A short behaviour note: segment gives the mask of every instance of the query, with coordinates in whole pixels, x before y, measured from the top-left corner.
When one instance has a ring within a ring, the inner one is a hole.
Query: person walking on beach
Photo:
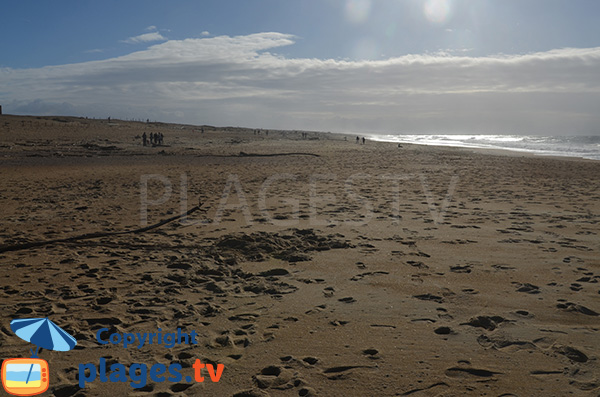
[[[362,137],[362,144],[364,145],[366,141],[365,137]]]
[[[143,144],[143,146],[147,146],[147,136],[145,131],[142,136]]]
[[[360,140],[360,139],[357,135],[356,139],[356,143],[359,144]]]

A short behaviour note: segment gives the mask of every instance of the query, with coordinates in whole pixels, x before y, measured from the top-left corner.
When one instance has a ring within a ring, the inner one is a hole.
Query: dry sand
[[[48,317],[77,338],[78,346],[70,352],[41,351],[40,356],[50,362],[50,395],[357,396],[600,396],[600,162],[475,152],[468,150],[368,142],[365,146],[337,134],[311,133],[303,140],[300,132],[262,131],[260,135],[244,129],[187,126],[69,118],[0,116],[0,205],[2,209],[0,299],[3,314],[0,332],[1,357],[28,357],[32,345],[16,337],[8,325],[13,318]],[[77,386],[79,364],[97,364],[102,356],[111,364],[182,364],[183,381],[152,382],[138,390],[126,383],[89,382],[83,390]],[[198,332],[198,345],[128,347],[98,344],[95,333],[105,327],[117,333],[192,331]],[[8,251],[5,246],[72,237],[88,233],[131,230],[141,227],[144,185],[147,189],[147,223],[152,224],[203,203],[201,211],[144,233],[107,236]],[[196,359],[226,366],[220,381],[185,382]],[[145,131],[164,133],[164,147],[142,147],[140,135]]]

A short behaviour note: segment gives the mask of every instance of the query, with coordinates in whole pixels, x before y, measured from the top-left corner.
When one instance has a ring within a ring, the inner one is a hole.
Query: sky
[[[0,103],[5,114],[66,115],[247,127],[367,133],[432,134],[460,133],[550,135],[600,135],[600,2],[593,0],[211,0],[104,0],[2,0],[0,31]]]

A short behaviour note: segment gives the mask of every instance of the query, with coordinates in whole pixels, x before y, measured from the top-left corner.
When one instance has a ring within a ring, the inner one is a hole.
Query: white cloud
[[[168,40],[158,32],[149,32],[151,33],[146,33],[123,40],[124,43],[133,44],[146,43],[148,42],[161,41]]]
[[[272,32],[233,37],[227,36],[169,41],[120,57],[99,61],[23,70],[0,69],[0,102],[5,104],[5,112],[51,112],[53,103],[58,112],[68,109],[68,104],[77,104],[71,111],[86,116],[132,117],[192,123],[261,126],[269,128],[416,132],[559,133],[597,133],[600,122],[600,48],[568,48],[539,53],[482,57],[455,56],[448,53],[412,55],[377,61],[345,61],[325,59],[287,58],[270,52],[294,43],[295,36]]]

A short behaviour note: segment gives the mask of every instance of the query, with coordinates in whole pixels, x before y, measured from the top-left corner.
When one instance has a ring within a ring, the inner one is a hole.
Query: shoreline
[[[133,121],[114,119],[110,121],[101,119],[90,119],[82,117],[62,116],[32,116],[10,115],[0,115],[0,119],[12,120],[12,126],[22,123],[22,128],[17,130],[21,132],[27,131],[26,127],[30,127],[43,121],[45,128],[52,124],[57,124],[61,127],[71,124],[76,125],[74,129],[59,134],[60,139],[67,140],[77,139],[78,131],[86,135],[85,129],[81,131],[82,127],[87,129],[91,125],[104,125],[105,129],[104,133],[109,132],[111,138],[120,141],[132,141],[132,137],[128,137],[120,135],[123,131],[123,126],[130,130],[148,130],[152,129],[195,134],[202,128],[206,128],[207,132],[228,135],[241,136],[248,139],[252,139],[251,133],[256,129],[240,127],[229,127],[201,126],[173,123]],[[590,161],[600,161],[600,159],[558,153],[546,154],[529,149],[493,147],[476,147],[447,144],[433,144],[410,142],[403,142],[373,138],[373,135],[364,135],[371,144],[375,142],[385,144],[401,145],[406,146],[410,145],[436,148],[436,150],[462,150],[468,152],[517,157],[522,156],[526,157],[568,159]],[[344,142],[353,143],[357,135],[348,133],[339,133],[319,131],[287,130],[275,130],[261,129],[263,135],[259,138],[268,138],[263,131],[269,131],[277,136],[292,137],[305,133],[309,135],[306,141],[322,139],[336,141],[343,141],[334,137],[345,138]],[[44,139],[39,134],[28,131],[24,136],[28,134],[30,139]],[[0,158],[8,155],[5,144],[0,146]],[[82,143],[95,141],[81,137]],[[103,139],[108,143],[111,139]],[[4,129],[9,122],[5,122]],[[139,135],[136,139],[140,139]],[[143,153],[135,153],[139,155]]]
[[[451,144],[446,145],[397,141],[378,139],[373,139],[373,141],[405,145],[413,145],[430,146],[442,148],[448,148],[478,151],[482,151],[482,153],[502,154],[511,155],[511,153],[518,155],[531,156],[545,158],[569,158],[583,160],[600,161],[600,158],[593,158],[574,155],[555,153],[547,154],[540,150],[528,149],[512,148],[492,147],[462,146],[458,144],[455,145]]]

